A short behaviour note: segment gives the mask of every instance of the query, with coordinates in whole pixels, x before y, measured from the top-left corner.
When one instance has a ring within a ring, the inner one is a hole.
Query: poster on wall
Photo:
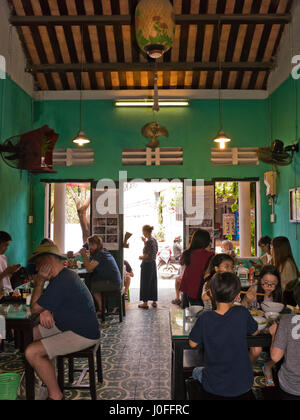
[[[235,215],[233,214],[223,214],[223,235],[236,235],[235,222]]]
[[[119,230],[118,197],[118,190],[101,190],[93,189],[93,205],[92,230],[92,234],[95,234],[101,236],[105,248],[109,250],[119,250]]]
[[[207,230],[209,232],[211,239],[211,245],[214,249],[214,208],[215,198],[214,185],[204,185],[202,186],[194,186],[186,188],[185,194],[192,194],[192,205],[197,207],[196,195],[198,192],[198,198],[201,209],[199,209],[199,213],[202,217],[196,218],[186,214],[185,224],[186,236],[186,247],[188,246],[191,240],[193,233],[199,228]]]

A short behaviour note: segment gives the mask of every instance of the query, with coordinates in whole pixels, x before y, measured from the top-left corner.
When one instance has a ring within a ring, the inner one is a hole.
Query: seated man
[[[104,248],[102,238],[98,235],[94,235],[88,238],[88,242],[90,254],[90,258],[88,258],[85,247],[80,250],[84,265],[87,271],[92,274],[91,279],[91,291],[98,306],[98,310],[97,315],[102,316],[102,296],[101,292],[121,289],[122,280],[120,272],[116,262],[114,258],[109,251]]]
[[[6,232],[0,230],[0,290],[4,296],[4,288],[9,292],[13,291],[10,280],[11,275],[13,274],[21,268],[20,264],[15,265],[7,266],[7,259],[4,254],[7,250],[12,240],[11,236]]]
[[[54,368],[50,360],[59,355],[63,355],[82,350],[96,344],[100,337],[100,330],[92,297],[86,286],[74,272],[64,267],[63,262],[65,258],[60,253],[56,245],[44,244],[37,248],[29,261],[36,264],[38,274],[32,277],[34,288],[31,299],[31,310],[32,314],[40,315],[40,324],[34,330],[34,342],[28,346],[25,352],[25,356],[38,375],[48,388],[49,399],[56,400],[62,399],[63,395],[58,385]],[[44,282],[49,279],[49,285],[44,292]]]

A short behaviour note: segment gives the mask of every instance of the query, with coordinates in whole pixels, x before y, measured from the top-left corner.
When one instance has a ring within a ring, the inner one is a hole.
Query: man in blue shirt
[[[201,382],[205,391],[216,396],[225,397],[239,397],[249,392],[253,385],[253,373],[248,351],[247,335],[255,335],[258,331],[258,325],[247,309],[241,306],[232,305],[240,293],[240,281],[236,275],[227,272],[214,275],[210,282],[210,289],[217,306],[216,311],[205,311],[199,317],[189,336],[191,348],[203,343],[205,354],[204,368],[196,368],[193,373],[193,377]]]
[[[49,399],[56,400],[62,399],[63,395],[58,385],[54,368],[50,361],[57,356],[67,354],[85,349],[96,344],[100,337],[100,330],[92,297],[86,286],[74,272],[64,267],[63,262],[65,258],[60,253],[56,245],[43,244],[36,249],[29,261],[35,263],[38,274],[32,277],[34,285],[31,301],[31,310],[32,314],[40,315],[40,324],[34,330],[34,342],[28,346],[25,352],[25,357],[48,388]],[[49,285],[44,292],[44,282],[49,279]]]

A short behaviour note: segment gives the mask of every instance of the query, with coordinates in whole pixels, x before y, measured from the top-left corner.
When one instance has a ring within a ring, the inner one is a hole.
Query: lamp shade
[[[151,58],[159,58],[172,47],[173,40],[175,32],[175,17],[172,4],[167,0],[140,0],[136,8],[135,15],[135,20],[136,36],[137,42],[142,51],[146,52]]]
[[[82,146],[86,144],[90,143],[90,141],[89,139],[82,130],[80,130],[77,135],[73,140],[73,143],[78,144],[76,145]]]
[[[227,143],[231,141],[231,138],[228,137],[222,129],[218,132],[218,133],[216,137],[214,138],[214,142],[218,143],[220,148],[220,149],[224,149],[226,144]]]

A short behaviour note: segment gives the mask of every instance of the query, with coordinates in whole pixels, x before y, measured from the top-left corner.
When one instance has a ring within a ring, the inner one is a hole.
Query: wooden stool
[[[190,378],[195,367],[199,367],[204,366],[204,354],[200,353],[199,349],[185,349],[183,353],[183,375],[185,379],[186,379]]]
[[[124,290],[112,290],[110,291],[101,291],[102,301],[102,315],[101,317],[102,321],[105,321],[105,312],[106,308],[108,311],[108,297],[116,297],[118,301],[117,304],[119,316],[119,322],[123,322],[123,316],[126,316],[125,309],[125,297],[123,291]]]
[[[63,389],[89,389],[90,391],[92,400],[97,400],[96,389],[95,366],[94,359],[96,355],[98,383],[103,383],[103,376],[101,358],[101,351],[100,338],[96,345],[80,351],[57,357],[58,383],[63,393]],[[78,358],[88,358],[88,368],[83,368],[74,369],[74,359]],[[68,358],[68,375],[69,383],[65,384],[64,379],[64,358]],[[74,372],[82,372],[77,382],[73,386],[74,378]],[[87,372],[89,372],[89,384],[81,384]]]
[[[208,401],[219,400],[255,400],[255,397],[252,390],[251,390],[244,394],[236,397],[224,397],[211,394],[205,391],[202,386],[199,382],[191,378],[186,380],[185,383],[186,386],[187,400],[204,400]]]

